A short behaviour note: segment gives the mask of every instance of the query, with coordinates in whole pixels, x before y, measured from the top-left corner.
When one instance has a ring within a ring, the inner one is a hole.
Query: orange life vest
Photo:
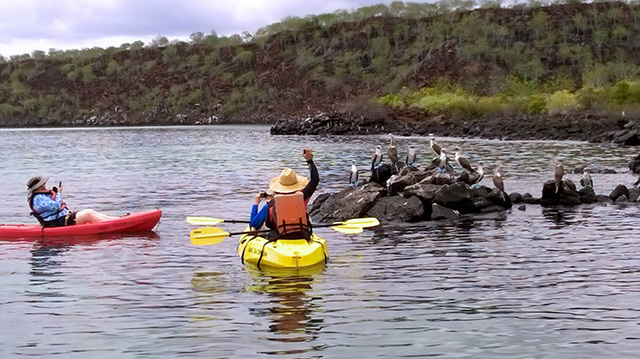
[[[311,230],[310,228],[306,210],[306,204],[304,200],[304,196],[302,192],[297,192],[292,194],[279,194],[274,196],[274,223],[280,239],[287,238],[303,238],[310,239]]]

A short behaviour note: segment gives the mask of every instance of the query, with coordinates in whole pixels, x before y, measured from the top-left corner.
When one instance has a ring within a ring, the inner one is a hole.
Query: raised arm
[[[306,201],[312,196],[316,189],[319,183],[319,176],[317,168],[313,160],[313,152],[309,149],[303,149],[303,156],[307,162],[309,166],[310,172],[310,181],[305,187],[302,191],[304,196],[304,200]]]

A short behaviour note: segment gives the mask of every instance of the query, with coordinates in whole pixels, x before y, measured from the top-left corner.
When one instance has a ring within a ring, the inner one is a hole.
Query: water
[[[313,147],[322,180],[317,194],[341,190],[347,181],[351,158],[364,170],[376,144],[387,145],[388,137],[270,137],[267,127],[221,127],[19,130],[0,130],[3,200],[0,215],[1,223],[31,222],[25,198],[26,180],[42,172],[51,175],[51,185],[63,180],[67,201],[72,209],[91,208],[115,215],[154,208],[163,208],[164,214],[155,235],[93,237],[67,244],[58,242],[0,242],[0,312],[0,358],[177,358],[267,358],[387,358],[436,356],[463,358],[567,358],[636,357],[640,346],[640,279],[639,206],[593,205],[557,210],[528,205],[526,210],[459,221],[388,225],[351,237],[324,229],[316,231],[328,240],[331,257],[328,267],[294,271],[262,272],[242,266],[235,252],[236,238],[232,237],[215,246],[197,247],[189,244],[186,215],[205,215],[231,219],[246,219],[255,192],[265,189],[269,179],[287,165],[307,174],[300,152],[304,146]],[[637,150],[576,142],[515,142],[439,139],[443,146],[463,145],[472,163],[482,160],[489,169],[498,160],[504,161],[506,191],[530,192],[539,197],[543,181],[552,178],[554,158],[560,158],[568,170],[583,165],[617,170],[620,174],[593,174],[596,192],[608,194],[617,183],[632,184],[636,179],[624,169]],[[397,138],[396,144],[403,157],[409,141],[418,147],[419,164],[426,162],[428,138]],[[243,225],[223,225],[224,229],[239,230]],[[581,175],[567,175],[577,183]]]

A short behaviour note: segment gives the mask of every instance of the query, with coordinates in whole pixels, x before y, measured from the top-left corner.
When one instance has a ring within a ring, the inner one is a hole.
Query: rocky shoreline
[[[640,196],[640,191],[637,186],[629,188],[623,185],[617,185],[609,195],[597,195],[588,180],[582,181],[580,190],[572,181],[560,178],[545,182],[542,187],[542,197],[535,197],[529,193],[522,194],[515,192],[508,194],[496,187],[492,188],[474,183],[473,174],[464,171],[456,172],[451,168],[444,170],[434,163],[422,170],[400,162],[398,171],[394,173],[390,164],[384,164],[374,170],[370,178],[347,187],[339,192],[319,195],[310,206],[309,215],[317,223],[339,221],[345,218],[375,217],[383,222],[416,222],[428,220],[453,220],[474,215],[507,211],[515,205],[522,211],[529,205],[554,206],[574,206],[593,203],[612,204],[637,203]],[[630,162],[629,167],[634,173],[640,173],[640,155]],[[500,182],[494,181],[494,185],[500,186]]]
[[[442,115],[430,117],[416,109],[394,111],[378,116],[367,116],[344,112],[318,113],[312,116],[301,118],[290,118],[280,120],[271,127],[271,135],[361,135],[391,133],[399,135],[427,135],[433,133],[440,137],[471,137],[491,139],[518,140],[571,140],[595,142],[609,142],[623,145],[636,146],[640,145],[640,122],[620,116],[616,118],[608,116],[593,114],[551,115],[545,116],[521,115],[471,119]]]

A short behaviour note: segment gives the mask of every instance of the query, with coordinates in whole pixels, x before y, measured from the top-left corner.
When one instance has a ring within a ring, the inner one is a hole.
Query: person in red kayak
[[[256,195],[255,203],[252,207],[250,222],[250,227],[258,229],[264,225],[268,228],[276,231],[270,231],[269,238],[310,238],[311,230],[306,211],[307,205],[319,183],[319,177],[316,165],[313,161],[313,152],[306,147],[301,154],[309,166],[311,179],[296,174],[295,170],[286,167],[280,175],[271,180],[267,197],[268,203],[258,211],[258,206],[265,196],[261,194]]]
[[[104,221],[119,218],[100,213],[91,209],[85,209],[77,212],[73,212],[68,209],[62,197],[62,186],[60,182],[59,188],[53,187],[50,191],[46,186],[49,177],[43,176],[37,176],[32,178],[27,182],[28,194],[28,202],[31,210],[31,214],[36,217],[43,227],[56,227]]]

